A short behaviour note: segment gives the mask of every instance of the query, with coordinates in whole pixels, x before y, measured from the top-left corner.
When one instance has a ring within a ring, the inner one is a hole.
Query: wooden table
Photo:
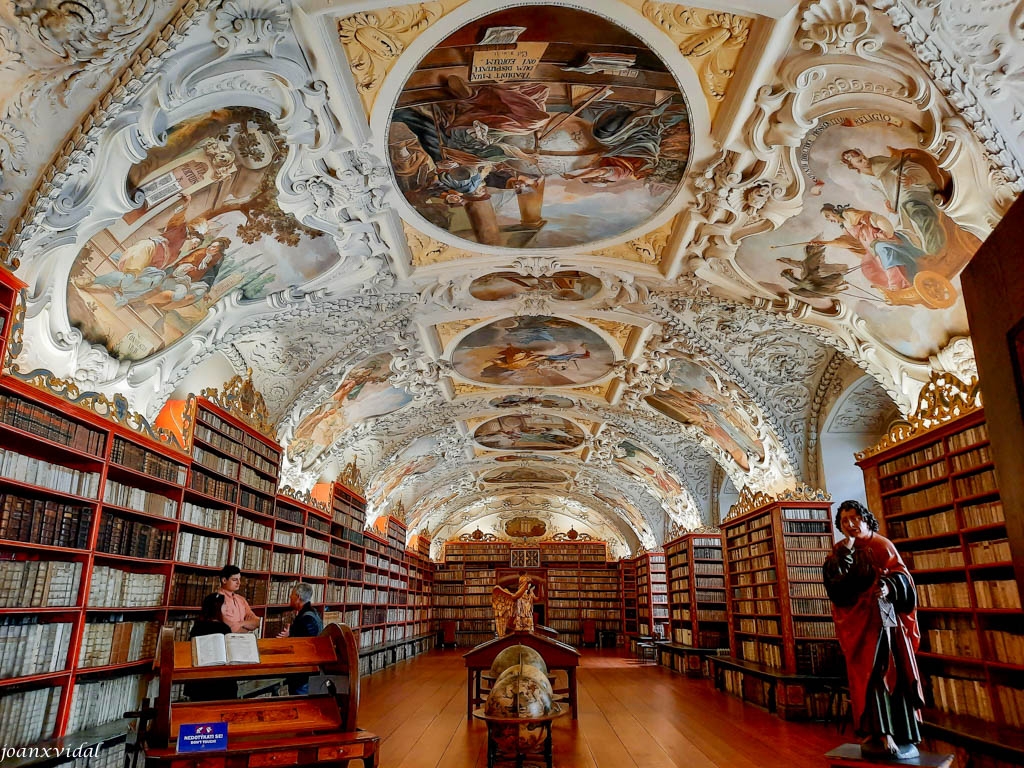
[[[472,716],[474,708],[484,701],[482,682],[482,675],[489,670],[494,660],[500,652],[514,645],[524,645],[538,652],[547,664],[549,671],[562,670],[566,671],[568,682],[568,688],[556,690],[555,694],[568,693],[570,708],[573,720],[577,719],[577,689],[576,670],[579,665],[580,653],[571,646],[543,636],[527,632],[515,632],[501,638],[496,638],[479,645],[469,651],[463,656],[467,670],[467,718]]]

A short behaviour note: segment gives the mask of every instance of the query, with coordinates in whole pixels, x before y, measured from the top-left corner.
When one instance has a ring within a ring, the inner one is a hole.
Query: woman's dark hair
[[[237,574],[241,574],[240,568],[234,565],[226,565],[220,570],[219,577],[222,581],[229,579]]]
[[[223,621],[222,614],[225,599],[222,593],[216,592],[207,595],[203,601],[201,611],[203,619],[214,621]]]
[[[856,511],[859,516],[864,520],[868,527],[873,532],[878,532],[880,527],[879,523],[874,514],[862,504],[855,500],[848,500],[841,503],[835,515],[834,521],[836,529],[841,530],[840,522],[843,511],[848,510]]]

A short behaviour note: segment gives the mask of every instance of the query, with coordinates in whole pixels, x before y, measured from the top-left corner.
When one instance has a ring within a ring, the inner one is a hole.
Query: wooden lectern
[[[262,768],[266,766],[301,766],[319,764],[347,766],[350,759],[362,759],[365,768],[375,768],[379,746],[379,736],[356,728],[359,693],[358,657],[353,634],[348,627],[331,624],[316,638],[259,639],[260,664],[193,667],[190,642],[175,642],[172,628],[164,627],[160,636],[159,686],[154,719],[146,723],[141,737],[147,768]],[[171,702],[171,686],[184,681],[282,677],[295,674],[330,676],[329,692],[316,695],[201,702]],[[227,751],[178,753],[176,747],[179,729],[183,724],[228,723]]]

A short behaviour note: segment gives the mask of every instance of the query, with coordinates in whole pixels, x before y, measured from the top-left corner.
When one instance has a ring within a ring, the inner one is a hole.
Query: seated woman
[[[196,619],[189,633],[189,640],[196,637],[217,634],[229,634],[232,629],[224,622],[222,613],[225,598],[222,593],[216,592],[208,595],[203,601],[200,617]],[[208,680],[196,680],[185,683],[185,695],[192,701],[209,701],[238,698],[237,681],[230,679],[210,679]]]

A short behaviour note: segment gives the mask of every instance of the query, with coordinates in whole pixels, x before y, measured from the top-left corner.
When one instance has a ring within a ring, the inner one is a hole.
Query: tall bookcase
[[[620,589],[622,597],[622,622],[623,632],[626,637],[636,637],[639,633],[637,594],[637,574],[636,561],[632,559],[624,559],[619,562]]]
[[[922,411],[910,418],[911,428],[890,435],[875,448],[858,455],[870,507],[877,515],[883,532],[898,548],[917,584],[921,645],[918,658],[926,696],[925,731],[958,743],[973,739],[987,750],[1011,752],[1009,765],[1024,759],[1024,619],[1008,541],[1004,514],[989,449],[985,416],[972,389],[957,419],[936,411],[934,401],[961,402],[957,396],[931,399],[935,381],[926,389]]]
[[[665,545],[670,616],[671,638],[673,643],[694,648],[714,649],[727,647],[729,643],[724,565],[721,534],[688,533],[673,540]]]
[[[659,637],[666,639],[670,638],[669,627],[670,623],[666,574],[665,553],[643,553],[636,558],[636,565],[638,629],[641,635]]]
[[[829,698],[826,688],[844,680],[843,664],[831,615],[831,606],[822,581],[822,566],[834,543],[831,504],[823,493],[803,486],[774,498],[745,489],[722,525],[730,656],[709,658],[717,687],[791,719],[826,716]]]
[[[497,568],[509,567],[512,544],[506,541],[476,542],[451,541],[444,544],[444,564],[435,566],[435,580],[444,586],[444,591],[438,593],[437,616],[439,620],[456,620],[456,643],[461,647],[473,647],[494,637],[493,611],[491,605],[491,593],[496,582]]]
[[[4,267],[0,266],[0,368],[4,363],[7,345],[12,329],[14,309],[19,291],[25,287],[23,283]]]
[[[839,656],[830,604],[822,580],[821,569],[834,544],[831,502],[775,501],[751,509],[723,522],[730,647],[734,658],[791,674],[826,674],[836,671]]]
[[[428,557],[406,549],[406,525],[393,517],[381,517],[371,529],[365,529],[366,502],[360,495],[338,482],[317,484],[312,495],[330,508],[329,552],[325,604],[325,622],[347,624],[356,635],[362,674],[370,674],[398,661],[418,654],[432,647],[434,630],[430,609],[433,586],[433,569]]]
[[[146,670],[151,666],[158,627],[168,619],[169,590],[175,567],[173,555],[180,522],[178,515],[188,470],[187,455],[142,439],[134,433],[14,379],[0,378],[0,631],[6,642],[0,644],[0,722],[7,745],[31,743],[99,726],[138,704]]]

